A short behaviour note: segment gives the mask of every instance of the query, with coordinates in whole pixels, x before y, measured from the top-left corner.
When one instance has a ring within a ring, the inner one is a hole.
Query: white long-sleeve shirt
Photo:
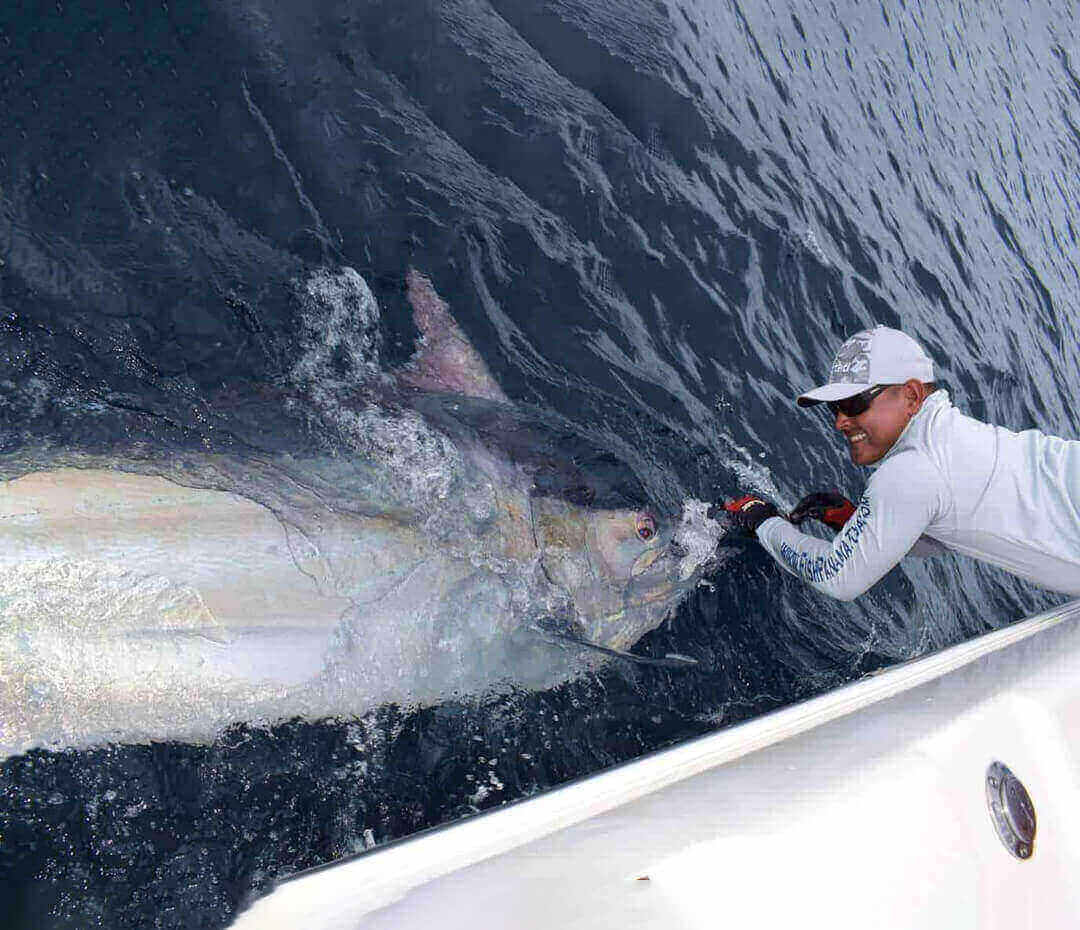
[[[855,512],[831,544],[801,532],[781,517],[765,520],[756,531],[759,541],[783,568],[824,593],[849,601],[866,591],[907,554],[929,555],[942,546],[1004,568],[1051,590],[1080,596],[1080,444],[1032,430],[1017,433],[964,416],[951,404],[947,392],[940,389],[929,395],[889,452],[879,461]]]

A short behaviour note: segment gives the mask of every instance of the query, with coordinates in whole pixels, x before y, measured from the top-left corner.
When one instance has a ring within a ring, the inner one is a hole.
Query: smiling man
[[[1080,444],[1031,430],[1020,433],[980,422],[959,412],[934,382],[933,363],[917,342],[899,330],[878,326],[851,336],[838,351],[827,383],[798,397],[801,408],[827,403],[853,463],[877,468],[856,506],[834,491],[808,494],[785,519],[770,502],[750,494],[724,505],[739,526],[756,537],[783,568],[830,596],[850,601],[866,591],[906,555],[928,556],[950,549],[999,566],[1051,590],[1080,595]],[[839,532],[832,544],[795,529],[810,516]]]

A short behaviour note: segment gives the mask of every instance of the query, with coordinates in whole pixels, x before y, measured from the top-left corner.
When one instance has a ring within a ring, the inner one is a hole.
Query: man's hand
[[[838,533],[854,513],[855,507],[851,501],[836,491],[813,492],[804,497],[791,512],[789,519],[796,526],[811,517],[820,521]]]
[[[746,495],[737,499],[723,503],[723,509],[732,515],[734,522],[749,535],[756,536],[756,532],[761,523],[770,517],[781,515],[772,503],[753,495]]]

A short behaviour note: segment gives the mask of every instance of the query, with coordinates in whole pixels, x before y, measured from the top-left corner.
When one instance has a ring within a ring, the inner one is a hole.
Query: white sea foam
[[[709,504],[692,498],[685,501],[679,523],[676,528],[673,539],[686,553],[680,561],[679,575],[682,580],[686,580],[703,564],[710,558],[715,551],[719,541],[724,534],[724,530],[718,521],[708,516]]]
[[[380,311],[376,300],[364,278],[350,266],[337,269],[319,268],[294,285],[301,307],[302,335],[300,341],[301,353],[289,374],[294,383],[307,389],[325,391],[332,388],[361,383],[378,371],[382,339],[379,327]]]

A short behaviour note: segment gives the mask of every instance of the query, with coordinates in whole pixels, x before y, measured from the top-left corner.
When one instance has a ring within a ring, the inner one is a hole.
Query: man
[[[828,383],[797,397],[801,408],[826,402],[846,443],[853,463],[877,468],[857,506],[834,492],[817,492],[804,498],[786,520],[770,502],[750,494],[724,505],[739,526],[756,537],[783,568],[828,595],[850,601],[866,591],[906,555],[931,555],[947,548],[999,566],[1051,590],[1080,596],[1080,442],[1068,441],[1033,430],[1017,433],[963,416],[934,382],[933,364],[919,344],[899,330],[878,326],[854,335],[842,345],[833,363]],[[811,516],[839,532],[832,544],[800,532],[794,527]]]

